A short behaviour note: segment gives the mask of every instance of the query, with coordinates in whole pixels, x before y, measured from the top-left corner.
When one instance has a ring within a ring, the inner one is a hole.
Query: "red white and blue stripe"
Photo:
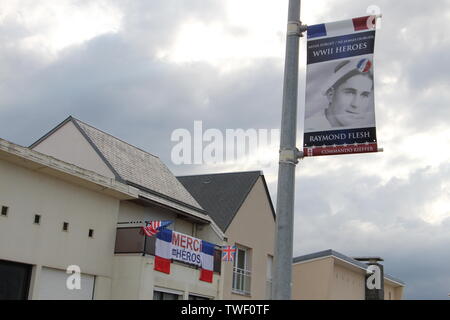
[[[366,73],[370,71],[372,66],[372,62],[368,59],[363,59],[359,61],[357,65],[358,70],[362,73]]]
[[[163,228],[158,231],[155,246],[155,261],[154,270],[156,270],[170,275],[171,258],[172,240],[172,230]]]
[[[206,241],[202,240],[201,249],[201,259],[202,261],[200,273],[200,280],[203,281],[211,283],[213,282],[214,257],[214,251],[215,245]]]
[[[145,227],[143,227],[143,232],[144,232],[146,236],[150,237],[158,233],[162,228],[166,228],[168,226],[173,222],[171,221],[149,221]]]
[[[307,33],[308,39],[320,38],[325,37],[331,37],[340,36],[351,33],[372,30],[376,29],[376,22],[377,16],[366,16],[352,19],[334,22],[314,25],[307,27]]]
[[[236,253],[236,246],[223,246],[222,251],[222,260],[227,262],[234,261]]]

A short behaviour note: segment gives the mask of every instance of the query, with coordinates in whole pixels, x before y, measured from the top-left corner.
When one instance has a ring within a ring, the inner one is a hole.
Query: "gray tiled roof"
[[[250,191],[257,180],[262,174],[261,170],[252,172],[247,172],[227,173],[177,177],[178,179],[208,213],[221,230],[225,232]]]
[[[323,251],[297,257],[293,259],[293,263],[298,263],[316,259],[334,256],[334,257],[338,258],[347,262],[363,269],[366,270],[368,266],[366,264],[333,250],[325,250],[327,251]],[[404,285],[402,281],[395,278],[386,273],[385,272],[384,277],[390,280],[398,283]]]
[[[125,181],[144,188],[201,210],[203,209],[192,196],[176,178],[159,158],[97,129],[79,120],[72,118],[75,123],[85,134],[95,146],[119,178]]]
[[[180,205],[189,210],[193,210],[202,214],[206,214],[205,211],[170,171],[159,158],[149,153],[131,145],[83,122],[70,116],[45,135],[28,147],[32,149],[50,136],[60,128],[70,121],[74,124],[113,173],[118,181],[123,182],[142,190],[142,191],[175,204],[178,208]]]

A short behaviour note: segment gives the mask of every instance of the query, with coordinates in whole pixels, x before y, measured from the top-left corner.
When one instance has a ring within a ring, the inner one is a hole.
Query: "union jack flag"
[[[236,246],[223,246],[222,251],[222,260],[225,261],[234,261],[236,252]]]
[[[150,221],[145,223],[148,224],[144,227],[142,227],[142,229],[145,235],[149,237],[150,237],[157,234],[159,231],[161,229],[166,227],[172,223],[172,221]]]

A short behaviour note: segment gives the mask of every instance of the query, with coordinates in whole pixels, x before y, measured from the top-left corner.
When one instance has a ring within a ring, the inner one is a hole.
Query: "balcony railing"
[[[250,295],[251,291],[250,292],[251,280],[251,273],[250,271],[234,267],[233,270],[233,284],[232,291],[235,293],[246,295]]]
[[[142,227],[122,227],[117,229],[116,235],[115,250],[115,254],[140,254],[155,255],[156,236],[146,237],[142,231]],[[214,272],[221,273],[221,250],[215,250],[214,255]]]
[[[136,253],[154,255],[155,251],[156,236],[150,237],[146,237],[143,233],[141,227],[125,227],[121,228],[117,228],[116,236],[115,249],[116,254],[126,254]]]

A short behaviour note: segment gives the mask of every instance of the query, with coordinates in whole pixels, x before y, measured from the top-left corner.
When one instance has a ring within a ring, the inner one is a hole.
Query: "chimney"
[[[365,263],[368,267],[368,271],[366,275],[365,288],[365,294],[366,300],[384,300],[384,267],[379,262],[385,261],[379,257],[356,257],[352,259]]]

